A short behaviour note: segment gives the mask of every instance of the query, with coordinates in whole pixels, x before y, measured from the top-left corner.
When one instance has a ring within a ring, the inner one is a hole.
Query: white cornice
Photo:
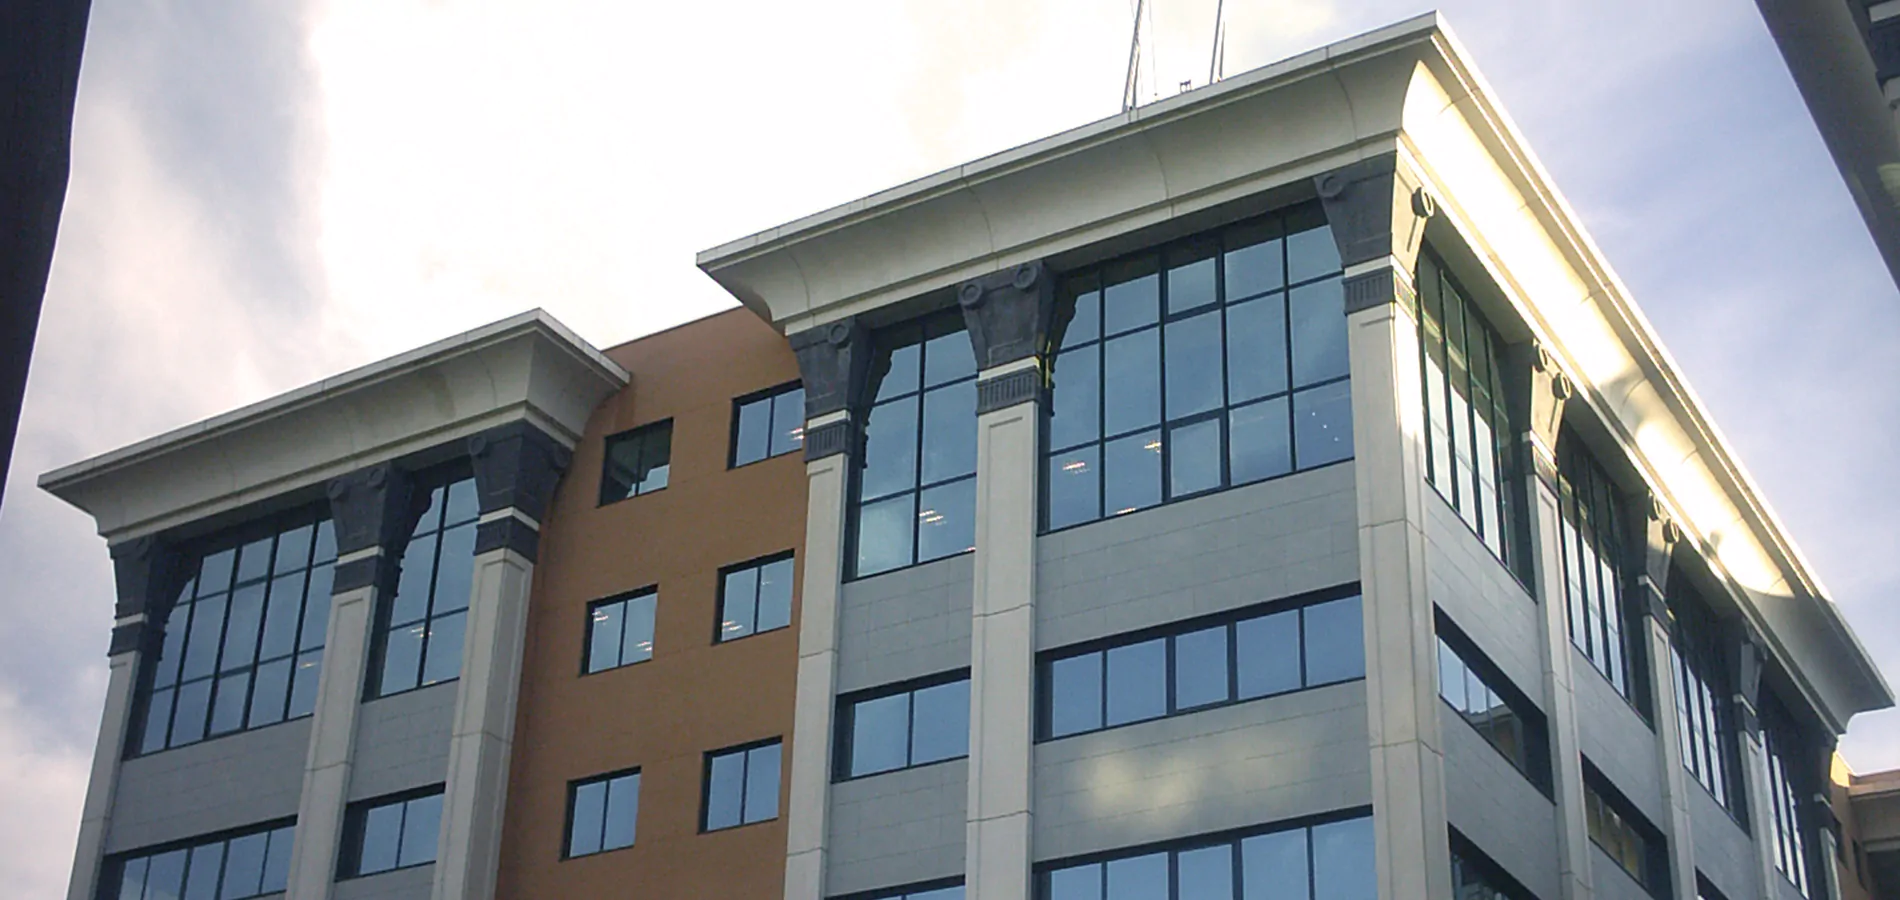
[[[578,439],[595,405],[628,382],[630,374],[545,312],[535,309],[42,475],[39,486],[94,516],[101,535],[118,540],[169,529],[308,487],[353,469],[429,449],[510,421],[526,419],[570,446]]]

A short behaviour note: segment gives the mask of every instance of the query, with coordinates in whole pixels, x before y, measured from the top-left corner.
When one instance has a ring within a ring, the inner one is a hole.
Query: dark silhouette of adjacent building
[[[0,387],[0,497],[4,496],[6,475],[12,455],[28,370],[68,179],[72,117],[90,0],[5,0],[0,3]]]

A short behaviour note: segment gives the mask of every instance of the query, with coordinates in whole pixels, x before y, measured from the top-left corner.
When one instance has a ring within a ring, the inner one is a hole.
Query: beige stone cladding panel
[[[109,854],[295,816],[303,785],[305,752],[309,742],[311,720],[306,718],[257,730],[239,733],[126,760],[121,769],[105,850]]]
[[[1424,489],[1427,598],[1462,630],[1526,697],[1542,711],[1544,706],[1543,622],[1541,610],[1529,592],[1434,490]]]
[[[843,584],[840,593],[838,635],[837,690],[842,694],[917,677],[970,666],[972,555],[965,554]]]
[[[968,768],[966,761],[957,760],[839,782],[831,787],[830,800],[827,891],[830,896],[962,875],[964,867]]]
[[[1757,852],[1751,838],[1715,801],[1712,795],[1692,781],[1687,792],[1696,867],[1727,897],[1758,897],[1761,880]],[[1818,843],[1810,843],[1809,850],[1813,852],[1819,847]]]
[[[451,725],[459,682],[449,682],[374,700],[362,705],[357,719],[357,732],[348,797],[353,802],[441,782],[446,774]]]
[[[1559,870],[1556,813],[1554,804],[1448,705],[1441,705],[1441,726],[1445,750],[1445,785],[1448,822],[1539,898],[1559,896]]]
[[[1041,861],[1256,825],[1371,803],[1364,684],[1354,681],[1045,742],[1035,748],[1034,854]]]
[[[1635,711],[1581,655],[1572,648],[1577,702],[1578,742],[1582,754],[1647,818],[1660,829],[1668,822],[1663,795],[1664,788],[1656,735]]]
[[[337,881],[331,894],[332,900],[425,900],[429,897],[436,867],[432,864],[362,877]]]
[[[1336,465],[1045,535],[1039,541],[1037,620],[1037,649],[1049,649],[1354,582],[1360,578],[1352,466]]]

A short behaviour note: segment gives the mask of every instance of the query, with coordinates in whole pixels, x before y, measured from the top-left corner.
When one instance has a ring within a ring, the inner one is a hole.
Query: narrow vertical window
[[[1509,442],[1515,431],[1508,416],[1502,385],[1502,340],[1438,258],[1428,251],[1420,256],[1417,278],[1420,308],[1421,377],[1424,383],[1426,479],[1495,556],[1510,566],[1517,566],[1512,539],[1516,514],[1510,498]]]
[[[1671,646],[1671,673],[1677,701],[1677,725],[1682,742],[1684,766],[1720,805],[1739,818],[1741,813],[1734,762],[1740,754],[1728,699],[1735,695],[1727,674],[1730,670],[1720,623],[1680,568],[1670,575],[1667,603],[1674,622]]]
[[[661,490],[667,486],[670,472],[670,449],[673,422],[669,419],[610,436],[606,440],[599,501],[601,505]]]
[[[420,518],[402,556],[396,591],[380,606],[377,654],[369,696],[375,698],[455,679],[460,677],[468,605],[471,599],[476,522],[479,513],[474,478],[464,477],[432,488],[428,507]]]
[[[873,396],[866,414],[863,459],[856,472],[856,501],[853,506],[853,575],[861,577],[953,555],[975,548],[976,372],[974,355],[958,309],[878,333],[871,380]]]
[[[1563,569],[1562,582],[1571,641],[1622,696],[1637,704],[1641,696],[1632,677],[1634,648],[1626,641],[1629,620],[1623,597],[1626,559],[1622,537],[1624,498],[1597,459],[1574,433],[1565,430],[1559,438],[1560,555]]]
[[[1342,280],[1335,244],[1318,208],[1304,207],[1072,274],[1064,283],[1058,305],[1058,342],[1047,421],[1044,526],[1052,530],[1339,461],[1353,454]]]
[[[1772,853],[1776,870],[1805,897],[1810,897],[1809,860],[1809,831],[1805,819],[1803,798],[1814,796],[1813,780],[1808,777],[1809,768],[1799,728],[1791,713],[1765,688],[1762,693],[1760,718],[1765,753],[1769,817],[1773,830]]]
[[[735,400],[729,466],[734,468],[801,449],[803,445],[804,419],[804,391],[799,383],[793,382]]]

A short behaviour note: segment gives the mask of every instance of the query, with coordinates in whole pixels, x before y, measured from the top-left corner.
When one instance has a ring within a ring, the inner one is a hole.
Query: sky
[[[657,4],[572,0],[284,0],[270,4],[95,0],[74,128],[72,176],[0,530],[0,883],[18,898],[63,896],[104,690],[113,589],[108,559],[88,517],[34,488],[37,474],[535,306],[542,307],[603,348],[734,304],[692,265],[695,251],[1118,111],[1132,18],[1129,0],[834,0]],[[1887,676],[1900,684],[1900,616],[1880,613],[1900,588],[1900,471],[1888,461],[1900,421],[1900,301],[1755,9],[1747,0],[1445,0],[1440,8]],[[1228,0],[1229,75],[1427,10],[1415,0]],[[1206,80],[1215,0],[1155,0],[1144,102]],[[1858,717],[1841,748],[1859,770],[1900,767],[1900,712]]]

